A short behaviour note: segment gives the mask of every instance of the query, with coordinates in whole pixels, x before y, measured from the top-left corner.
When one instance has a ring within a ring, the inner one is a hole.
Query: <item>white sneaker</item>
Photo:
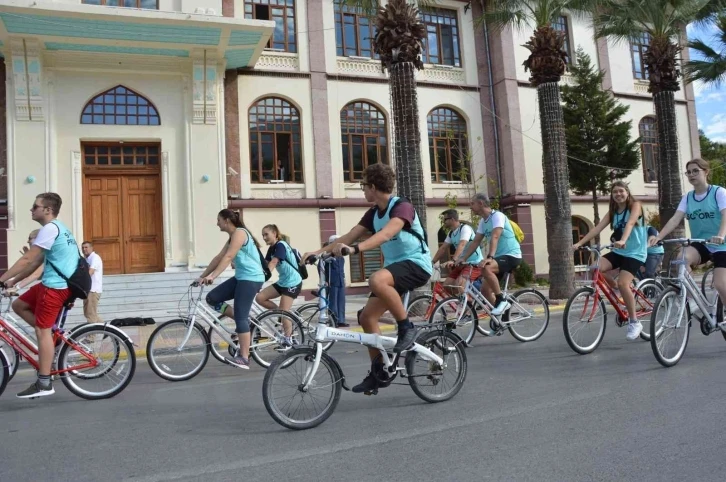
[[[508,301],[504,300],[503,300],[498,304],[497,304],[491,312],[491,314],[495,316],[499,316],[502,314],[511,307],[511,305]]]
[[[635,322],[637,323],[632,323],[628,325],[627,333],[626,338],[631,341],[636,340],[639,336],[642,331],[643,327],[640,322]]]

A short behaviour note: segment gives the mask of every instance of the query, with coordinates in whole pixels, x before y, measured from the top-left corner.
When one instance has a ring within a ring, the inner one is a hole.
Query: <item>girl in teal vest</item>
[[[262,233],[263,239],[269,247],[265,258],[271,271],[276,270],[278,274],[277,282],[261,291],[256,298],[257,303],[269,310],[278,309],[278,305],[271,300],[280,297],[279,309],[289,311],[297,297],[302,293],[302,278],[298,270],[296,258],[289,243],[289,238],[281,233],[280,229],[274,223],[264,226]],[[286,345],[292,346],[293,342],[292,336],[292,324],[289,318],[282,317]]]
[[[642,331],[642,324],[637,320],[635,301],[630,286],[644,264],[647,256],[647,246],[646,231],[641,203],[634,199],[626,183],[618,180],[612,184],[609,210],[597,226],[591,230],[583,239],[573,245],[574,251],[585,245],[596,236],[609,224],[613,232],[611,239],[613,246],[613,250],[600,258],[599,268],[604,277],[611,286],[619,288],[623,300],[627,308],[629,320],[627,340],[636,340]],[[608,272],[620,269],[617,285]]]
[[[223,208],[217,216],[217,227],[229,236],[222,249],[196,281],[201,284],[211,285],[218,276],[234,261],[235,276],[227,280],[209,292],[206,298],[207,303],[220,313],[234,319],[239,346],[235,356],[226,360],[231,364],[244,369],[249,369],[249,354],[250,338],[249,315],[252,304],[264,281],[265,277],[260,258],[258,243],[246,228],[238,211]],[[234,298],[234,307],[229,306],[226,302]]]
[[[723,240],[726,235],[726,190],[722,187],[708,184],[709,164],[705,160],[697,158],[686,163],[686,176],[694,188],[683,197],[675,213],[657,236],[649,238],[649,245],[653,246],[668,235],[686,217],[688,221],[692,239],[707,239],[709,244],[695,243],[685,248],[685,255],[689,268],[712,261],[715,267],[713,278],[713,284],[722,300],[726,300],[726,245]],[[698,318],[699,315],[694,303],[690,312]]]

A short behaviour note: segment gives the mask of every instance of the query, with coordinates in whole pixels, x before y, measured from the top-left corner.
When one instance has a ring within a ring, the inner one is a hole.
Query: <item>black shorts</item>
[[[287,296],[292,298],[296,298],[300,295],[302,288],[302,282],[296,286],[292,287],[283,287],[276,283],[271,286],[282,296]]]
[[[408,292],[425,285],[430,280],[431,275],[413,261],[407,260],[390,264],[383,269],[390,272],[394,280],[394,287],[399,294],[402,295]],[[371,293],[369,297],[375,297],[375,294]]]
[[[522,260],[523,259],[511,256],[505,255],[503,256],[495,257],[494,260],[498,266],[498,272],[497,276],[500,280],[504,278],[507,274],[513,271],[521,264]]]
[[[726,268],[726,252],[722,251],[711,253],[703,243],[692,243],[691,246],[695,248],[698,252],[700,256],[700,264],[704,264],[708,262],[708,261],[712,261],[715,268]]]
[[[636,259],[618,254],[619,253],[610,252],[602,256],[610,262],[614,269],[624,270],[632,274],[637,277],[640,271],[640,268],[645,265],[645,263]]]

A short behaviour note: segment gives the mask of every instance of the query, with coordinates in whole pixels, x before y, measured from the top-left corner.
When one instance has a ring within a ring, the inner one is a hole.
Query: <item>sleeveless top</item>
[[[234,258],[235,266],[235,278],[241,281],[264,282],[265,279],[257,248],[251,235],[245,228],[237,228],[237,231],[243,230],[247,234],[247,239],[244,245],[239,249]]]
[[[384,267],[388,266],[394,263],[404,261],[412,261],[429,274],[433,273],[430,251],[428,246],[411,233],[407,232],[402,229],[398,234],[386,242],[381,247],[384,259]],[[389,201],[385,214],[381,215],[374,206],[373,225],[376,233],[381,231],[386,224],[390,221],[390,212],[398,197],[392,196]],[[424,232],[417,213],[415,213],[413,222],[411,224],[411,229],[425,239]]]
[[[522,258],[521,248],[508,218],[505,214],[505,223],[499,239],[494,257],[506,256],[510,256],[518,258]],[[493,216],[497,211],[492,209],[492,212],[486,221],[484,220],[480,221],[480,225],[478,231],[491,243],[493,228]]]
[[[68,287],[66,282],[49,263],[51,263],[67,277],[69,278],[76,270],[80,256],[76,240],[72,234],[64,224],[57,220],[51,221],[60,231],[49,251],[45,251],[45,260],[44,269],[42,277],[42,284],[49,288],[56,289],[64,289]]]
[[[481,249],[481,247],[477,247],[473,254],[466,260],[466,263],[474,265],[479,264],[483,259],[483,255]],[[462,227],[466,225],[462,223],[456,230],[452,231],[449,235],[451,242],[453,246],[458,246],[461,240],[461,235]],[[474,229],[472,229],[472,235],[465,246],[464,251],[469,248],[476,234]]]
[[[695,199],[695,190],[691,191],[687,194],[687,210],[686,217],[688,220],[692,238],[707,240],[714,236],[718,235],[721,222],[721,216],[716,198],[716,192],[722,187],[710,185],[706,194],[705,198],[700,201]],[[716,245],[706,244],[707,249],[711,252],[715,252],[726,251],[726,245]]]
[[[278,280],[276,284],[284,288],[290,288],[298,286],[302,283],[302,278],[298,270],[293,266],[297,263],[295,257],[289,244],[281,240],[277,243],[284,246],[286,254],[286,260],[279,260],[276,266],[276,270],[278,273]]]
[[[622,249],[614,247],[612,251],[623,256],[639,260],[645,263],[647,256],[647,231],[642,213],[637,222],[633,227],[630,235],[626,243],[626,247]],[[613,218],[612,224],[614,231],[619,229],[622,233],[630,217],[630,210],[626,209],[620,213],[610,213]]]

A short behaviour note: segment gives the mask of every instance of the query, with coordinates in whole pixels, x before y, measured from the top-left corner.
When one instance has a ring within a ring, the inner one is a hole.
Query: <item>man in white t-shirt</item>
[[[432,259],[432,263],[438,263],[449,251],[451,245],[455,246],[455,252],[450,259],[456,260],[471,243],[475,236],[474,230],[470,225],[460,222],[458,210],[454,209],[448,209],[441,214],[444,226],[449,232],[444,242]],[[479,265],[483,260],[481,249],[477,247],[474,252],[464,263],[453,268],[443,283],[452,294],[458,294],[462,292],[468,278],[475,282],[481,275],[481,269]],[[445,267],[453,266],[453,261],[444,263]]]
[[[97,312],[98,303],[102,292],[102,286],[103,264],[101,257],[93,251],[93,247],[92,243],[88,241],[84,241],[82,245],[82,251],[89,265],[89,272],[91,276],[92,283],[91,290],[88,296],[84,301],[84,315],[89,323],[103,323]]]

